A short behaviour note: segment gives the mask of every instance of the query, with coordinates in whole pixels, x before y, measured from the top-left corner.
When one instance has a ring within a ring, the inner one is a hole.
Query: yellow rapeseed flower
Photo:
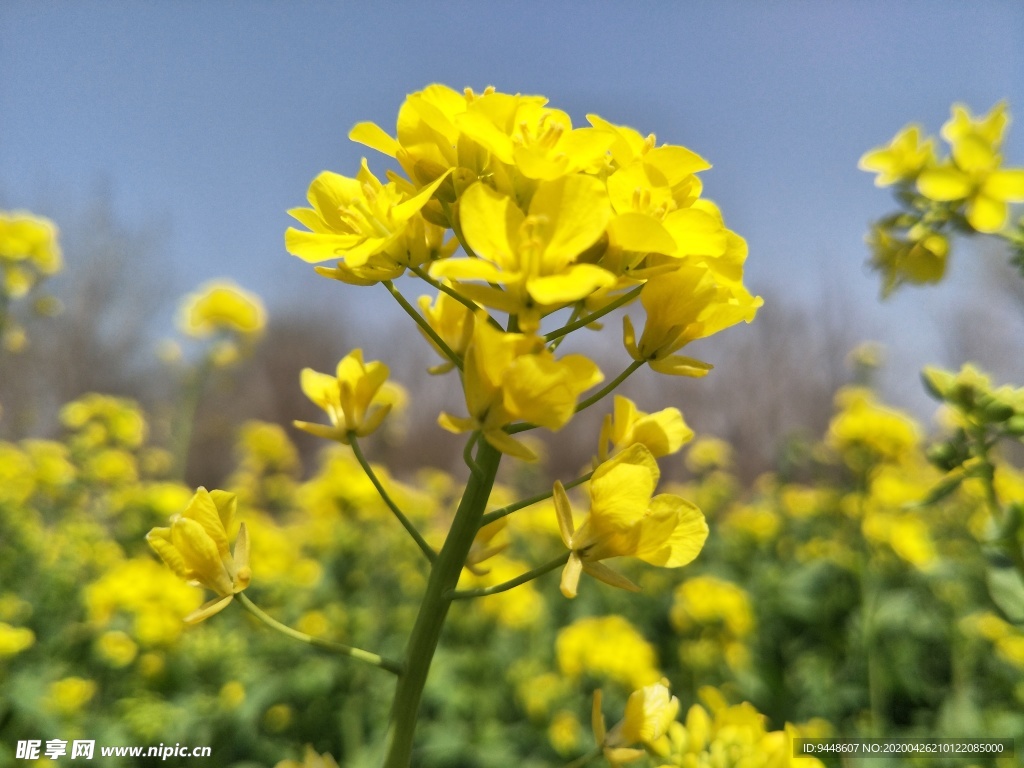
[[[694,435],[693,430],[687,426],[680,411],[676,408],[668,408],[649,414],[640,411],[630,399],[619,395],[615,395],[613,413],[606,415],[601,428],[597,460],[602,463],[609,457],[635,444],[643,444],[655,458],[678,452]]]
[[[922,141],[922,127],[913,123],[900,131],[888,145],[874,149],[864,154],[857,165],[861,170],[877,173],[874,185],[881,187],[912,180],[924,169],[935,163],[935,146],[932,138]]]
[[[710,267],[700,265],[685,265],[647,281],[641,293],[641,301],[648,317],[638,343],[630,317],[624,316],[624,343],[633,360],[647,362],[653,370],[671,375],[703,376],[711,369],[710,364],[674,353],[692,341],[709,336],[741,321],[750,322],[763,302],[761,298],[752,296],[740,283],[728,283],[717,280]]]
[[[664,754],[668,748],[667,730],[674,721],[680,705],[678,699],[670,694],[667,680],[660,681],[633,692],[628,698],[623,718],[610,730],[606,730],[603,713],[601,709],[602,697],[600,689],[595,691],[593,700],[592,721],[596,740],[602,748],[605,757],[613,767],[639,759],[649,750],[657,754]]]
[[[276,764],[274,768],[338,768],[338,764],[328,752],[321,755],[317,753],[311,746],[307,745],[305,749],[304,757],[301,762],[294,760],[283,760]]]
[[[1004,102],[1000,102],[984,117],[974,118],[963,104],[954,105],[952,118],[943,126],[942,133],[951,146],[951,161],[922,171],[917,180],[918,191],[927,198],[940,202],[964,200],[966,205],[966,217],[971,226],[979,232],[988,233],[996,232],[1003,228],[1009,216],[1008,202],[1024,202],[1024,168],[1001,168],[1002,158],[999,152],[1009,119]]]
[[[363,267],[375,255],[386,251],[403,236],[410,222],[429,200],[446,176],[441,176],[421,190],[416,191],[408,184],[393,180],[384,185],[369,169],[364,158],[357,177],[351,178],[324,170],[310,185],[307,197],[312,208],[297,208],[289,210],[289,214],[307,227],[310,232],[289,227],[284,237],[287,251],[311,263],[342,259],[349,268]]]
[[[586,675],[614,680],[631,689],[643,687],[661,679],[655,649],[627,619],[619,614],[601,617],[584,617],[562,628],[557,634],[555,648],[558,667],[561,673],[574,680]]]
[[[187,623],[196,623],[224,609],[236,594],[244,590],[250,582],[249,545],[245,523],[241,523],[233,555],[229,550],[228,533],[236,508],[236,495],[220,490],[209,491],[201,487],[195,493],[184,512],[172,519],[170,528],[153,528],[145,538],[161,558],[178,576],[194,586],[203,586],[219,595],[184,618]]]
[[[94,696],[97,689],[96,681],[75,676],[72,676],[55,681],[50,684],[45,701],[45,705],[48,710],[66,716],[72,715],[81,710]]]
[[[518,419],[557,431],[572,419],[579,394],[602,380],[603,376],[591,360],[576,353],[556,360],[540,338],[516,333],[506,333],[492,327],[485,314],[479,313],[474,323],[473,335],[465,353],[463,379],[468,417],[457,417],[442,413],[438,424],[454,433],[481,430],[484,439],[500,451],[527,460],[535,460],[536,456],[526,445],[507,434],[503,428]]]
[[[577,258],[601,237],[611,213],[604,186],[597,178],[581,175],[574,175],[539,184],[525,213],[507,196],[482,183],[474,184],[463,193],[460,203],[460,221],[466,240],[478,258],[454,259],[436,263],[431,270],[433,275],[457,281],[476,280],[504,286],[503,290],[488,286],[460,285],[460,291],[481,304],[516,315],[520,326],[525,332],[534,332],[539,326],[541,317],[554,308],[583,299],[598,289],[611,286],[617,280],[613,274],[594,264],[577,263]]]
[[[597,467],[589,484],[591,512],[578,529],[574,527],[568,496],[559,481],[554,485],[554,499],[562,538],[571,554],[562,574],[561,591],[567,597],[575,597],[580,576],[584,572],[610,585],[636,591],[637,586],[599,561],[618,556],[632,556],[654,565],[672,568],[683,566],[692,561],[700,551],[708,534],[708,528],[703,515],[696,506],[680,497],[668,494],[653,496],[660,474],[655,459],[644,445],[636,444]]]
[[[401,396],[399,386],[386,383],[389,372],[388,366],[378,361],[364,363],[362,350],[355,349],[339,362],[334,376],[306,368],[301,371],[301,387],[307,397],[326,412],[331,422],[330,426],[300,421],[293,422],[297,428],[318,436],[348,444],[352,433],[360,437],[370,434],[376,430]]]
[[[30,647],[35,643],[35,634],[29,628],[13,626],[5,622],[0,621],[0,659],[16,655]]]
[[[259,334],[266,324],[266,312],[259,296],[243,289],[230,280],[220,279],[208,282],[182,300],[179,310],[178,322],[181,329],[189,337],[204,338],[224,331],[246,337]]]

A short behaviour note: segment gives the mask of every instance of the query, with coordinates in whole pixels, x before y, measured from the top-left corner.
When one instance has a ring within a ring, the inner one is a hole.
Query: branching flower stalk
[[[580,411],[602,402],[642,366],[669,375],[703,377],[712,366],[677,353],[689,343],[753,318],[762,302],[741,283],[747,244],[726,226],[718,207],[702,197],[698,174],[710,165],[696,153],[590,115],[588,127],[574,127],[565,112],[548,107],[544,97],[432,86],[406,97],[395,137],[373,123],[356,124],[349,137],[393,159],[406,175],[375,176],[364,159],[355,178],[324,171],[308,187],[309,207],[289,211],[303,227],[287,229],[286,248],[328,278],[356,286],[384,285],[442,361],[428,372],[456,377],[466,405],[462,413],[440,413],[438,425],[467,439],[462,457],[471,472],[439,550],[430,546],[367,461],[362,444],[409,396],[388,380],[388,366],[353,349],[331,373],[302,370],[301,390],[326,413],[327,423],[295,422],[298,428],[349,447],[385,504],[423,553],[430,572],[402,658],[391,662],[363,649],[334,649],[398,674],[386,741],[385,768],[406,768],[412,764],[420,701],[452,602],[488,598],[562,570],[561,593],[574,598],[584,573],[615,588],[638,589],[603,561],[628,556],[665,568],[683,567],[697,557],[709,530],[699,509],[679,496],[654,493],[660,476],[657,458],[676,452],[693,436],[676,408],[646,414],[620,396],[602,426],[592,472],[487,513],[501,459],[536,461],[537,455],[517,433],[537,429],[559,432]],[[459,590],[464,571],[479,575],[478,563],[501,552],[483,527],[552,497],[565,552],[502,583]],[[559,354],[570,333],[596,330],[602,317],[640,302],[647,317],[638,338],[628,314],[623,321],[623,347],[630,360],[610,382],[587,354]],[[637,699],[625,721],[599,740],[605,755],[617,756],[654,743],[638,734],[651,702],[666,713],[667,689],[650,690]],[[304,643],[326,646],[273,621],[241,593],[248,585],[218,574],[214,581],[177,567],[178,574],[218,591],[217,607],[235,599],[261,621]],[[413,303],[404,297],[394,282],[409,273],[434,292]],[[566,490],[576,487],[589,501],[589,510],[574,516]],[[227,546],[226,526],[207,521],[219,545]],[[554,316],[567,315],[562,327],[544,329]],[[174,553],[164,546],[163,557],[175,568]],[[655,732],[665,731],[657,714]]]

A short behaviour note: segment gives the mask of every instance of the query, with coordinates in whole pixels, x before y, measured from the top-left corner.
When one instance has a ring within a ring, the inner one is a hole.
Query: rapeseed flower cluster
[[[63,257],[56,226],[48,219],[23,211],[0,211],[0,348],[15,352],[22,350],[28,341],[25,328],[11,316],[10,304],[31,294],[44,280],[60,272],[63,266]],[[60,310],[60,303],[53,297],[38,296],[34,309],[41,314],[52,314]]]
[[[335,261],[335,267],[317,267],[321,274],[360,286],[383,282],[395,293],[392,281],[410,270],[437,291],[418,300],[422,314],[401,300],[445,362],[432,371],[460,369],[468,416],[441,414],[440,425],[453,432],[476,432],[502,453],[534,460],[533,450],[509,434],[511,426],[527,424],[558,430],[569,421],[583,393],[604,378],[595,364],[579,353],[556,359],[552,342],[573,329],[595,324],[609,310],[640,299],[648,317],[639,343],[627,318],[624,343],[637,368],[645,363],[662,372],[697,376],[706,374],[709,365],[675,354],[689,342],[753,317],[760,302],[741,283],[746,244],[725,226],[718,208],[702,198],[699,173],[711,166],[684,146],[658,145],[656,139],[590,114],[588,127],[574,127],[569,116],[540,97],[432,85],[408,97],[400,109],[395,137],[374,123],[359,123],[349,137],[396,160],[406,176],[389,172],[385,183],[372,173],[365,159],[355,178],[324,171],[310,184],[309,206],[289,212],[307,229],[289,228],[285,240],[288,251],[311,263]],[[565,309],[571,318],[560,330],[544,333],[541,325]]]
[[[888,145],[871,150],[860,159],[860,169],[876,174],[876,186],[892,186],[903,210],[878,221],[868,238],[873,253],[872,266],[883,275],[883,294],[887,294],[905,282],[918,284],[939,282],[945,274],[950,248],[950,236],[957,231],[998,234],[1013,242],[1014,236],[1006,231],[1011,204],[1024,202],[1024,168],[1003,166],[1002,148],[1010,118],[1006,102],[999,102],[984,116],[974,116],[966,105],[954,104],[950,119],[942,126],[941,136],[948,146],[948,155],[940,155],[935,137],[924,137],[923,128],[915,123],[901,130]]]

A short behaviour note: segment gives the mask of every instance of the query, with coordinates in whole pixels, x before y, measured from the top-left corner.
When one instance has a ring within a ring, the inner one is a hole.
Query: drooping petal
[[[654,531],[646,531],[642,538],[641,552],[637,555],[641,559],[653,565],[671,568],[679,567],[690,563],[701,551],[708,535],[708,527],[703,514],[697,506],[677,496],[662,494],[653,498],[650,507],[652,520],[661,517],[672,519],[671,531],[666,538],[660,531],[649,539],[644,537]]]
[[[560,590],[566,598],[575,598],[577,594],[579,581],[583,568],[583,564],[579,556],[573,551],[563,569],[561,577]]]

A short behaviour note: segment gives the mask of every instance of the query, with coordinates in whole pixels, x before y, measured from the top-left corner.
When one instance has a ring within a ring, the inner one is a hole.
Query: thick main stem
[[[420,702],[433,656],[452,600],[445,595],[455,588],[481,521],[502,455],[486,441],[480,441],[476,464],[480,471],[472,473],[445,542],[433,563],[425,594],[407,646],[405,668],[397,683],[387,738],[384,768],[408,768],[411,762],[414,734]]]

